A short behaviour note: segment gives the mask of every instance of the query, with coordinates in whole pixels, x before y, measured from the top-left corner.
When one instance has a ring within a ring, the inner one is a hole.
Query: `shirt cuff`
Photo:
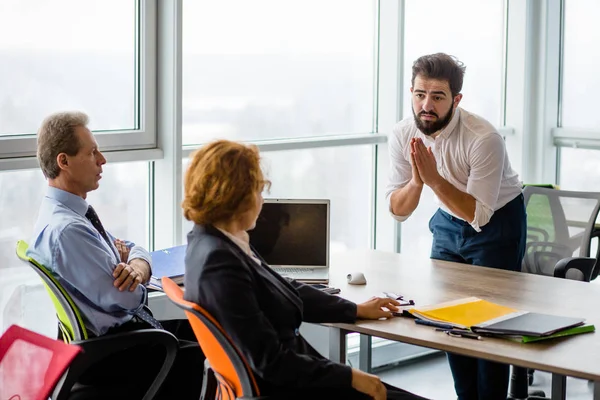
[[[388,208],[389,213],[396,221],[401,222],[402,222],[408,219],[412,214],[412,213],[406,216],[400,216],[396,215],[392,212],[391,205],[389,205],[389,210]]]
[[[152,259],[149,252],[140,246],[134,246],[131,250],[128,258],[128,262],[136,258],[141,259],[145,261],[149,264],[150,267],[152,267]]]
[[[490,220],[494,213],[493,209],[487,206],[478,200],[476,200],[476,205],[474,219],[470,224],[476,232],[481,232],[481,227],[485,226]]]

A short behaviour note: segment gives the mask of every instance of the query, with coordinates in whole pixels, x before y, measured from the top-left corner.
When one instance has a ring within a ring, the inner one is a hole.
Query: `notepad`
[[[409,310],[413,316],[430,321],[447,323],[459,328],[470,329],[475,332],[512,336],[534,336],[538,337],[551,335],[563,330],[581,325],[586,321],[582,318],[558,316],[517,310],[474,297],[470,297],[453,301]]]
[[[154,276],[151,276],[150,280],[147,284],[146,286],[149,290],[150,289],[158,291],[164,291],[162,285],[162,283],[160,279]]]
[[[572,327],[574,328],[565,329],[550,335],[544,336],[521,336],[521,342],[524,343],[537,342],[537,341],[550,339],[557,338],[579,334],[593,332],[595,331],[595,325],[581,325],[583,326]]]
[[[586,319],[573,317],[568,317],[522,311],[515,313],[476,325],[470,327],[474,332],[510,335],[534,336],[536,337],[549,336],[570,328],[582,325]]]
[[[500,317],[518,312],[518,310],[500,305],[474,297],[470,297],[429,306],[415,308],[408,310],[413,316],[430,321],[447,323],[459,328],[468,328]]]
[[[152,276],[156,278],[160,281],[161,278],[166,276],[170,278],[177,284],[182,284],[184,279],[185,265],[185,257],[187,245],[182,245],[155,251],[150,253],[152,260]]]

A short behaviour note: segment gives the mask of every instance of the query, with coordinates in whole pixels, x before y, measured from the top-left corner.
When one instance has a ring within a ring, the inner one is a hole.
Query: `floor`
[[[386,382],[424,397],[435,400],[456,400],[451,373],[444,353],[438,353],[395,368],[374,372]],[[567,378],[567,400],[593,400],[593,385],[586,380]],[[534,382],[530,389],[545,391],[546,396],[550,396],[551,374],[543,372],[536,371],[534,375]]]

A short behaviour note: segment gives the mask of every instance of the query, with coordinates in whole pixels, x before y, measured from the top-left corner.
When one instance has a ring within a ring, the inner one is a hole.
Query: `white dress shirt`
[[[435,157],[439,174],[456,188],[473,196],[476,201],[475,217],[473,221],[468,221],[473,228],[479,232],[481,227],[488,223],[495,211],[501,208],[522,193],[522,183],[510,164],[503,139],[492,125],[484,119],[461,108],[457,108],[451,121],[434,139],[424,134],[417,128],[412,115],[397,123],[388,139],[391,163],[389,181],[386,192],[386,197],[389,204],[392,192],[407,185],[412,178],[411,153],[410,143],[412,138],[421,138],[426,146],[431,148]],[[457,217],[440,200],[435,198],[441,209]],[[405,221],[409,216],[393,216],[399,221]]]

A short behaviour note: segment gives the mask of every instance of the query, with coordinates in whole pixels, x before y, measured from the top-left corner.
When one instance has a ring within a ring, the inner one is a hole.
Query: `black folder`
[[[475,332],[504,335],[548,336],[565,329],[581,325],[586,321],[582,318],[557,316],[545,314],[529,312],[524,312],[514,316],[508,316],[499,318],[476,326],[472,326],[471,330]]]

